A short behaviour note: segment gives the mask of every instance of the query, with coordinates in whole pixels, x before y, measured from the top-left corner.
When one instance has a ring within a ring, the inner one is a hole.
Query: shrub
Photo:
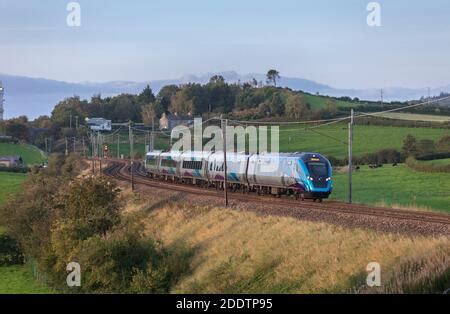
[[[21,252],[18,244],[13,238],[6,234],[0,232],[0,265],[10,265],[23,263],[23,256]]]
[[[430,164],[421,162],[412,157],[406,158],[406,162],[407,166],[417,171],[423,172],[436,173],[442,172],[445,173],[450,173],[450,165],[439,165],[431,163]]]

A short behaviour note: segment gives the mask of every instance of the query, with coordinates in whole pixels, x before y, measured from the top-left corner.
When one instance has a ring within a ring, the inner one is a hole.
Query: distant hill
[[[20,115],[26,115],[31,118],[50,113],[54,106],[60,101],[67,97],[77,95],[84,99],[89,99],[95,94],[100,94],[105,97],[125,93],[139,93],[149,83],[156,94],[164,86],[170,84],[203,83],[207,83],[212,75],[217,74],[222,75],[229,83],[246,82],[254,78],[258,81],[265,82],[265,74],[239,74],[233,71],[226,72],[208,73],[200,76],[186,75],[177,79],[159,80],[141,82],[115,81],[99,83],[91,82],[72,83],[41,78],[37,78],[0,74],[0,80],[5,88],[5,117],[8,118]],[[310,93],[337,97],[344,96],[356,97],[366,100],[379,100],[381,91],[374,89],[338,89],[306,79],[282,76],[278,83],[279,86],[286,87],[296,90],[300,90]],[[418,99],[428,94],[427,89],[391,88],[384,88],[384,101],[401,101]],[[432,89],[430,94],[438,95],[442,92],[450,92],[450,85]]]

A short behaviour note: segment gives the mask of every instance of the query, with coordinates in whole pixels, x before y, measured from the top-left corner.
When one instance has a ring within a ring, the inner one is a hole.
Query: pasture
[[[448,173],[427,173],[415,171],[409,168],[405,164],[401,164],[396,167],[389,165],[385,165],[381,168],[371,169],[367,166],[362,166],[361,169],[353,173],[353,201],[359,203],[397,207],[403,207],[438,211],[450,213],[450,182]],[[348,173],[333,173],[333,192],[330,198],[346,202],[347,198]]]
[[[41,164],[46,158],[45,154],[40,150],[37,147],[27,144],[0,143],[0,156],[8,156],[6,155],[20,156],[23,158],[24,162],[27,166]]]
[[[305,151],[322,153],[326,156],[332,156],[343,160],[347,155],[347,143],[348,134],[347,125],[342,123],[324,126],[312,129],[299,125],[289,125],[280,127],[280,151],[287,152]],[[418,140],[423,139],[431,139],[437,142],[443,135],[448,135],[450,131],[448,129],[430,128],[397,127],[391,126],[358,125],[354,125],[353,155],[356,156],[366,153],[376,152],[383,149],[390,148],[401,150],[404,138],[409,134],[415,136]]]

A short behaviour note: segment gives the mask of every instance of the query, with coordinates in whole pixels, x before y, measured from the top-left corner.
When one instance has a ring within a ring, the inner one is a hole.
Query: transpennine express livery
[[[227,152],[226,156],[227,162],[227,180],[228,186],[232,191],[253,192],[260,194],[270,194],[278,196],[285,195],[292,195],[303,200],[307,198],[319,201],[329,196],[332,191],[332,170],[330,162],[324,157],[317,153],[285,153],[275,154],[271,153],[255,154],[250,154]],[[194,151],[184,152],[170,151],[172,152],[153,151],[146,154],[145,165],[147,174],[152,178],[203,186],[219,188],[223,188],[224,182],[224,152],[198,152]]]

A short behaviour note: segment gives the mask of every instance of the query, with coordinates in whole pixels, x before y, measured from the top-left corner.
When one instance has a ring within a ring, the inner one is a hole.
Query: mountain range
[[[9,118],[21,115],[26,115],[30,118],[34,118],[40,115],[50,114],[53,108],[57,103],[65,98],[75,95],[79,96],[83,99],[89,99],[95,94],[100,94],[104,97],[125,93],[131,93],[135,94],[141,92],[148,83],[156,94],[163,86],[170,84],[207,83],[210,77],[216,74],[222,75],[228,83],[248,82],[254,78],[258,81],[265,82],[265,74],[239,74],[233,71],[209,73],[200,76],[192,75],[186,75],[177,79],[157,80],[151,80],[143,82],[121,81],[114,81],[98,83],[94,82],[85,82],[73,83],[42,78],[36,78],[4,74],[0,74],[0,79],[5,90],[4,100],[5,118]],[[340,89],[302,78],[282,76],[277,83],[278,86],[286,87],[311,93],[338,97],[343,96],[356,97],[360,99],[376,101],[380,99],[380,89]],[[398,87],[383,88],[384,101],[400,101],[415,100],[428,95],[428,88],[419,89]],[[431,96],[438,95],[442,92],[450,92],[450,85],[430,89]]]

